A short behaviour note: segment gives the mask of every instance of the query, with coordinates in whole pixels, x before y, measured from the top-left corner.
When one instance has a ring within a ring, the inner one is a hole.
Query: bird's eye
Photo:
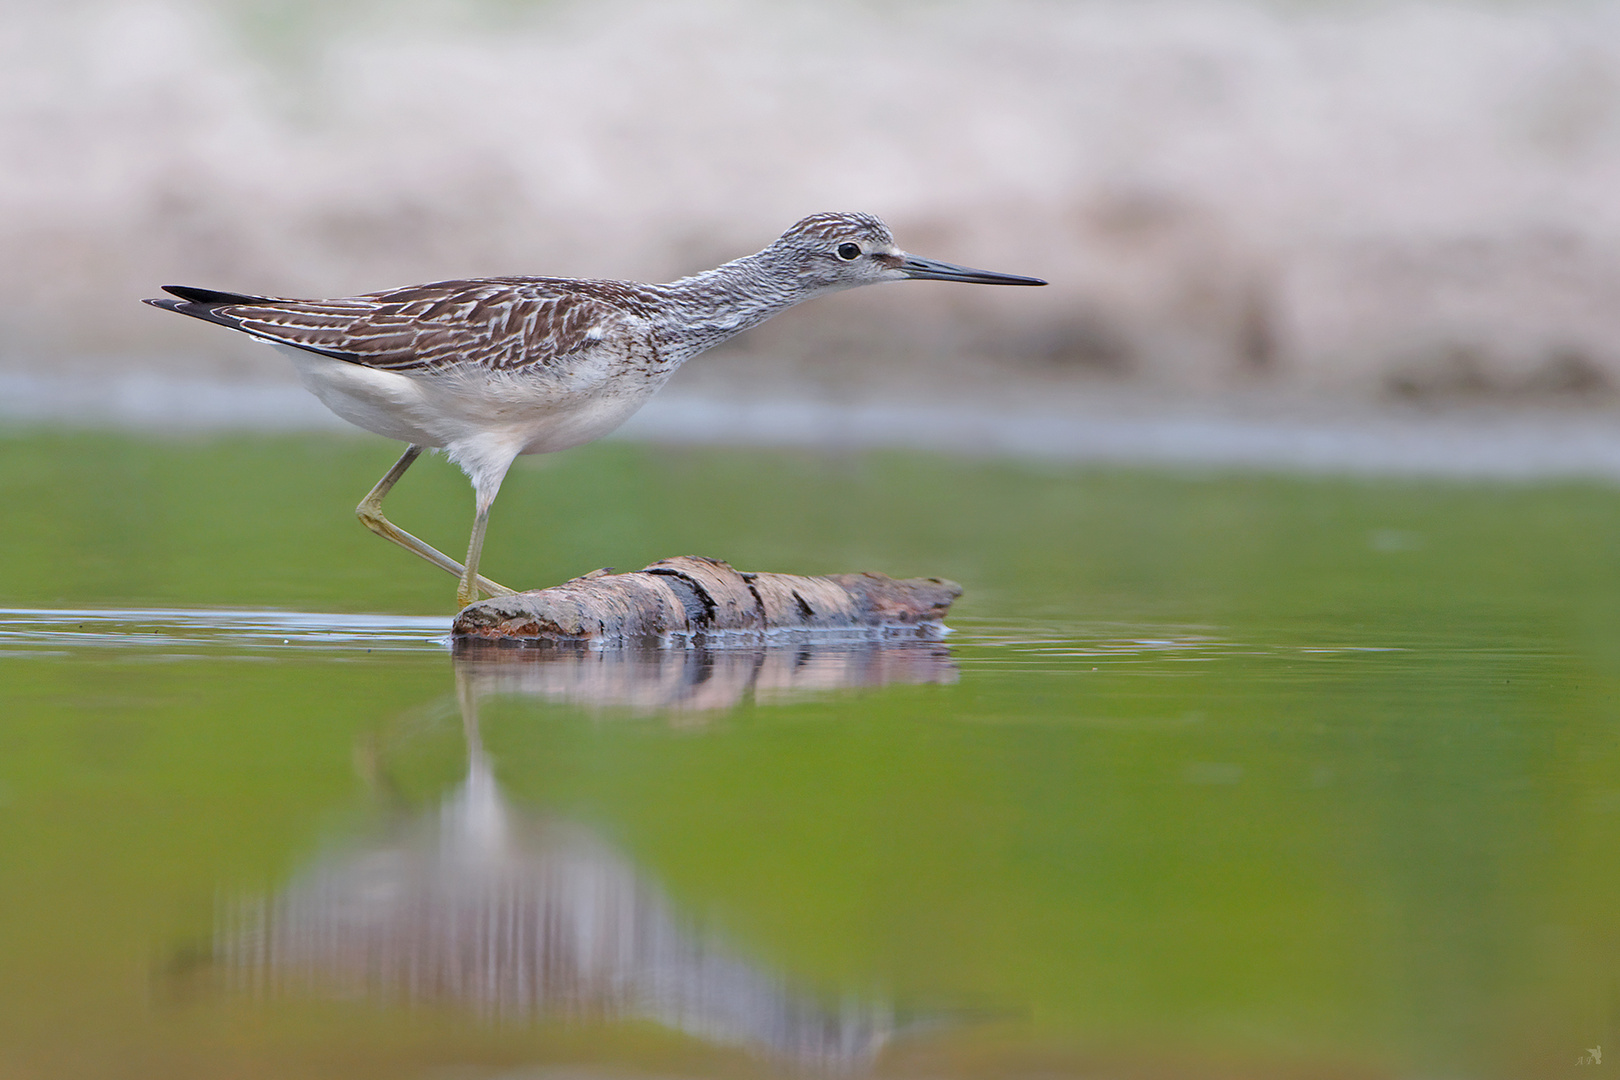
[[[840,245],[837,249],[837,253],[840,258],[847,261],[851,261],[857,258],[861,255],[861,248],[856,244],[851,242],[847,242]]]

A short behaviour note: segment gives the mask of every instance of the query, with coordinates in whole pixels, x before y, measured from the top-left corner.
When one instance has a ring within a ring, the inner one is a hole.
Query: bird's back
[[[512,277],[444,281],[336,299],[308,300],[248,295],[182,286],[164,286],[176,299],[153,299],[147,303],[247,333],[255,338],[375,369],[418,375],[536,372],[560,375],[581,352],[604,351],[620,354],[626,362],[649,369],[658,367],[659,344],[651,330],[654,288],[625,282]]]

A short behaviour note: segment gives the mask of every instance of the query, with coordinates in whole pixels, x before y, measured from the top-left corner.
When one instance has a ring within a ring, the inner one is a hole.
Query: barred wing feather
[[[639,315],[630,292],[617,283],[562,282],[549,279],[486,279],[441,282],[333,300],[298,300],[241,295],[184,287],[165,287],[181,300],[159,300],[152,303],[240,330],[254,336],[371,367],[396,371],[441,370],[463,365],[503,371],[552,363],[586,346],[632,331]]]

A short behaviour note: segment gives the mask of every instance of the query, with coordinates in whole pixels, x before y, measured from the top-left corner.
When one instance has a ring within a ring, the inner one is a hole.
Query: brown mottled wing
[[[483,279],[440,282],[347,298],[314,301],[252,298],[245,303],[211,305],[207,316],[255,336],[375,368],[400,371],[437,370],[468,364],[499,371],[547,364],[625,329],[635,314],[605,298],[580,291],[574,283],[545,279]]]

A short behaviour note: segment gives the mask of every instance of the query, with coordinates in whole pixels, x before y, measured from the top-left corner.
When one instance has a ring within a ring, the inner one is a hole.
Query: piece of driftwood
[[[618,574],[600,570],[554,587],[481,600],[463,608],[452,627],[459,644],[483,641],[522,643],[570,642],[605,643],[674,639],[759,638],[776,631],[900,632],[919,637],[938,636],[944,615],[962,590],[956,583],[936,578],[896,580],[876,572],[815,577],[769,573],[740,573],[724,562],[702,557],[682,556],[659,561],[638,572]]]

